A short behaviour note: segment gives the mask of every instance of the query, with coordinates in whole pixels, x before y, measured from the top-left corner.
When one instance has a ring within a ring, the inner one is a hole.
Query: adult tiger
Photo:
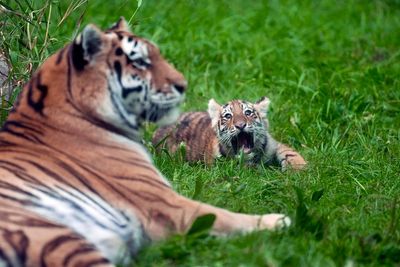
[[[176,119],[186,86],[185,78],[161,56],[157,47],[148,41],[132,34],[127,27],[125,20],[121,19],[110,29],[103,32],[93,25],[87,25],[75,40],[45,61],[25,87],[2,129],[0,138],[0,266],[113,266],[135,255],[141,245],[147,241],[158,240],[174,233],[184,233],[197,216],[212,213],[217,216],[211,232],[218,235],[268,228],[272,229],[289,223],[289,219],[279,213],[260,216],[239,214],[188,199],[175,192],[156,168],[143,146],[138,142],[140,124],[145,120],[162,123]]]
[[[208,112],[190,112],[182,114],[179,118],[176,124],[161,127],[153,134],[153,144],[158,147],[165,146],[172,152],[176,152],[182,141],[185,145],[186,159],[190,161],[203,161],[210,164],[218,157],[222,156],[229,157],[233,157],[243,155],[245,162],[251,165],[262,163],[280,165],[283,171],[288,168],[301,169],[306,166],[306,162],[302,156],[296,151],[286,145],[275,140],[269,133],[269,123],[267,117],[267,110],[271,101],[266,97],[264,97],[254,104],[244,100],[233,100],[223,105],[219,105],[213,98],[209,102]]]

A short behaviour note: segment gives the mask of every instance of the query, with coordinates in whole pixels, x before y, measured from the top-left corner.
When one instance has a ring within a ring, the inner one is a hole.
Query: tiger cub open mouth
[[[253,148],[254,148],[254,142],[253,133],[241,132],[239,134],[232,138],[231,143],[235,154],[236,154],[242,149],[245,154],[247,154],[251,153]]]

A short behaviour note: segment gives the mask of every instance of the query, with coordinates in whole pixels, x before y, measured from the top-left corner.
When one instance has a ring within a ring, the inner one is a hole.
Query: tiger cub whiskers
[[[213,98],[208,102],[208,112],[190,112],[182,114],[176,124],[162,127],[157,130],[153,137],[153,144],[157,145],[165,139],[165,145],[171,152],[175,152],[183,142],[186,147],[186,159],[189,161],[203,161],[207,163],[212,163],[216,158],[221,156],[230,158],[237,157],[243,157],[246,163],[252,165],[263,163],[270,165],[279,165],[284,170],[289,167],[295,169],[302,169],[307,163],[300,154],[291,148],[275,140],[269,132],[269,123],[267,117],[267,113],[270,101],[267,97],[263,97],[259,101],[252,103],[242,100],[233,100],[223,105],[219,105]]]

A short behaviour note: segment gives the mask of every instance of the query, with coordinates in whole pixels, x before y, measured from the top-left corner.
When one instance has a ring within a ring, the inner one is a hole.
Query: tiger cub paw
[[[259,227],[259,229],[263,229],[276,230],[291,226],[291,220],[287,215],[283,214],[267,214],[262,216],[261,217]]]
[[[283,171],[288,170],[286,169],[300,170],[305,168],[307,164],[307,162],[299,155],[286,155],[286,157],[285,158],[281,160],[281,167]]]

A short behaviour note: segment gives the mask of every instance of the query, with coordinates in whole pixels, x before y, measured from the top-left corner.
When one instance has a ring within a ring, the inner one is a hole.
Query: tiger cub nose
[[[245,128],[246,124],[245,122],[236,122],[234,125],[237,129],[242,130]]]

